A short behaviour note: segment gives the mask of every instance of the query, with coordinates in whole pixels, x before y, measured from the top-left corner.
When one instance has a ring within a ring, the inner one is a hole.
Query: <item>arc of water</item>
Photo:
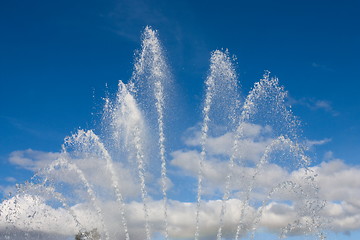
[[[253,104],[252,99],[254,94],[253,90],[247,97],[243,107],[243,110],[239,119],[239,123],[237,128],[235,132],[233,143],[231,156],[230,156],[228,165],[229,171],[228,175],[226,177],[225,186],[225,190],[223,195],[220,216],[220,222],[217,235],[217,240],[221,240],[222,236],[222,230],[224,223],[224,217],[226,210],[226,203],[230,196],[230,189],[231,181],[233,173],[233,169],[235,162],[236,157],[240,156],[239,147],[240,139],[242,138],[244,130],[244,123],[250,118],[250,114],[253,110]],[[269,71],[264,76],[265,80],[269,80]]]
[[[77,226],[80,232],[83,228],[84,229],[83,225],[80,223],[74,211],[69,206],[66,202],[66,200],[64,196],[59,192],[56,192],[54,188],[52,187],[46,187],[43,185],[47,183],[45,181],[45,183],[38,185],[36,185],[32,183],[30,183],[30,189],[35,189],[35,190],[39,189],[39,191],[44,191],[48,194],[53,197],[60,202],[64,209],[71,215]],[[25,189],[28,189],[29,185],[26,185]]]
[[[326,205],[326,201],[321,201],[318,197],[319,192],[319,188],[315,181],[317,174],[314,174],[314,171],[308,168],[308,164],[304,166],[305,171],[305,175],[304,175],[302,180],[315,192],[311,196],[311,191],[305,191],[303,187],[299,186],[300,191],[301,195],[305,201],[305,207],[302,211],[306,210],[305,212],[309,213],[310,221],[306,220],[306,225],[308,232],[315,232],[319,239],[322,240],[326,239],[326,235],[321,229],[322,222],[321,221],[321,217],[319,213]],[[280,237],[285,236],[289,232],[302,223],[298,220],[284,228],[283,229]]]
[[[239,124],[238,128],[236,130],[233,142],[232,151],[229,161],[228,167],[229,171],[228,175],[226,176],[225,189],[223,196],[222,201],[220,216],[220,222],[217,235],[217,240],[221,240],[222,236],[222,230],[224,223],[224,217],[226,210],[226,203],[230,196],[230,189],[231,181],[233,173],[233,168],[235,164],[235,158],[240,156],[239,147],[240,139],[241,139],[244,133],[244,124],[249,118],[249,111],[251,110],[251,106],[253,105],[251,100],[251,96],[250,94],[247,98],[243,107],[243,110],[240,117]]]
[[[200,141],[201,148],[198,173],[198,183],[196,207],[196,221],[195,240],[199,239],[200,223],[199,225],[200,217],[200,212],[202,193],[204,160],[205,161],[207,153],[207,145],[206,147],[208,136],[209,124],[212,119],[210,117],[210,112],[218,110],[226,112],[226,122],[230,120],[231,122],[229,126],[233,127],[236,117],[236,112],[238,109],[239,104],[237,82],[237,76],[230,56],[228,50],[222,51],[216,50],[211,54],[210,63],[210,71],[205,83],[205,98],[202,112],[203,118]],[[221,107],[213,110],[212,106],[218,101]],[[230,95],[235,102],[229,103],[227,100]],[[222,226],[222,219],[220,222]],[[224,119],[220,120],[224,122]],[[225,209],[222,209],[223,212]]]
[[[301,227],[302,225],[301,220],[299,219],[297,219],[292,222],[293,223],[288,223],[287,226],[286,226],[281,229],[281,234],[279,235],[279,239],[283,239],[286,238],[286,235],[297,227]],[[292,185],[290,185],[292,190],[296,193],[301,195],[303,199],[307,199],[308,197],[308,196],[305,192],[302,186],[295,183]],[[297,187],[300,191],[299,192],[295,191],[296,189]]]
[[[316,182],[317,175],[313,170],[309,168],[310,162],[309,157],[305,155],[302,148],[301,148],[296,144],[291,146],[293,152],[298,152],[301,160],[299,167],[303,167],[305,172],[302,178],[302,182],[310,187],[314,192],[309,191],[305,191],[303,187],[300,184],[298,187],[300,191],[300,194],[305,202],[305,207],[302,212],[306,209],[306,211],[309,215],[311,221],[306,221],[306,226],[309,232],[315,232],[319,239],[322,240],[326,239],[326,235],[321,229],[322,224],[321,217],[319,213],[326,205],[326,201],[321,201],[318,196],[319,192],[319,188]],[[293,224],[290,224],[282,230],[281,237],[285,236],[289,232],[301,224],[299,220],[295,220]]]
[[[250,238],[252,240],[254,240],[255,232],[258,224],[259,224],[262,213],[265,207],[271,199],[272,195],[278,191],[283,189],[288,188],[300,196],[304,199],[309,199],[310,196],[304,190],[302,186],[292,181],[287,181],[280,183],[269,192],[266,199],[263,201],[262,205],[259,209],[257,214],[253,222],[252,230]],[[276,144],[281,143],[289,146],[291,151],[298,154],[300,157],[302,162],[305,167],[309,164],[309,160],[307,156],[303,153],[301,148],[296,144],[295,144],[289,139],[284,137],[280,137],[274,141],[271,145],[275,146]],[[290,224],[282,229],[282,233],[280,234],[279,238],[283,238],[287,233],[300,224],[298,220],[294,220],[294,224]],[[320,226],[314,223],[319,239],[323,240],[325,237],[324,233],[320,231]],[[318,211],[311,211],[311,218],[313,222],[319,222],[317,215]],[[313,177],[309,176],[304,179],[311,179],[310,185],[313,187],[314,181]],[[315,203],[316,201],[319,199],[315,199]],[[316,187],[313,189],[317,190]],[[308,200],[305,201],[308,203]]]
[[[252,192],[255,181],[256,178],[264,164],[268,163],[269,154],[275,149],[273,148],[277,146],[280,144],[288,145],[292,151],[296,153],[297,148],[290,139],[286,138],[283,136],[279,136],[278,138],[274,140],[267,146],[263,155],[258,163],[256,164],[255,171],[253,175],[249,184],[249,186],[246,193],[246,197],[243,205],[241,209],[240,218],[239,224],[238,224],[235,237],[236,240],[239,238],[240,230],[244,223],[243,222],[245,212],[249,204],[250,197],[250,193]]]
[[[121,219],[124,230],[125,236],[125,240],[129,240],[130,239],[127,222],[125,214],[125,203],[119,187],[119,180],[115,171],[112,158],[102,142],[101,142],[99,137],[91,130],[85,131],[79,130],[77,134],[72,135],[71,138],[67,138],[65,141],[72,144],[73,139],[80,144],[82,144],[87,141],[91,141],[91,143],[95,145],[100,151],[102,156],[105,158],[107,169],[110,173],[112,186],[114,190],[118,204],[120,205]]]
[[[32,190],[43,192],[54,198],[59,201],[66,211],[70,214],[74,221],[79,231],[80,231],[84,229],[82,225],[77,218],[77,217],[73,210],[67,204],[65,199],[61,193],[55,191],[55,189],[51,187],[46,187],[42,184],[40,184],[36,185],[31,182],[28,182],[24,185],[19,185],[18,188],[18,193],[15,197],[15,198],[14,202],[16,206],[18,200],[17,200],[21,194],[26,194],[27,191]],[[24,234],[25,239],[29,239],[29,235],[27,231]],[[29,227],[31,225],[31,221],[27,221],[25,224]],[[32,219],[33,215],[29,215],[28,219]]]
[[[294,191],[298,186],[297,184],[291,181],[286,181],[279,184],[272,189],[271,190],[268,194],[266,198],[267,199],[264,199],[261,206],[258,211],[256,216],[253,222],[252,232],[250,238],[252,240],[254,240],[255,232],[256,229],[258,224],[259,224],[262,214],[266,206],[271,199],[272,195],[278,191],[287,187],[289,187]],[[300,193],[302,190],[303,189],[300,189]]]
[[[75,172],[86,188],[86,190],[95,209],[100,219],[101,223],[101,227],[103,228],[105,235],[105,239],[108,240],[110,239],[108,230],[104,222],[104,219],[102,211],[100,207],[97,203],[96,200],[96,196],[90,184],[86,178],[82,170],[78,168],[76,164],[69,162],[66,158],[66,152],[63,152],[63,156],[56,160],[47,168],[48,172],[46,173],[50,173],[50,172],[55,170],[56,166],[64,167],[70,170]],[[43,184],[47,184],[45,183],[50,179],[46,178],[43,183]]]
[[[233,173],[231,169],[233,168],[235,159],[240,156],[238,148],[240,139],[243,137],[244,131],[244,125],[251,117],[251,116],[257,112],[256,104],[255,103],[258,99],[270,97],[272,93],[277,95],[274,97],[276,107],[280,109],[281,114],[283,114],[285,122],[288,122],[289,128],[295,127],[297,123],[291,116],[291,111],[288,111],[283,103],[286,93],[283,88],[278,86],[278,81],[276,78],[270,79],[270,72],[266,71],[263,77],[260,82],[256,83],[253,89],[246,98],[240,118],[238,127],[235,133],[232,150],[232,153],[229,160],[229,165],[230,171],[226,178],[225,187],[222,203],[219,230],[218,228],[217,240],[221,240],[222,231],[223,223],[223,219],[226,208],[226,201],[228,200],[230,193],[230,185]]]

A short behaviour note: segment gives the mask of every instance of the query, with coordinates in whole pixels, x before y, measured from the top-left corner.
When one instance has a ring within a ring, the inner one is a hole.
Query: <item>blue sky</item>
[[[158,30],[176,83],[177,100],[182,102],[181,116],[177,120],[179,134],[201,120],[200,108],[203,97],[203,84],[209,65],[210,51],[226,48],[237,57],[237,70],[244,96],[263,74],[264,70],[269,70],[289,92],[293,110],[303,123],[304,136],[313,141],[326,141],[312,150],[314,164],[319,164],[330,156],[341,159],[349,166],[359,167],[360,125],[360,67],[360,45],[359,17],[360,2],[355,0],[341,1],[257,1],[147,1],[131,0],[109,1],[24,1],[14,0],[0,3],[0,134],[0,185],[4,187],[26,180],[32,175],[32,171],[25,170],[9,162],[11,152],[31,149],[46,152],[58,152],[65,137],[79,128],[96,129],[106,90],[114,94],[119,78],[126,82],[131,76],[134,60],[134,50],[140,48],[140,35],[147,24]]]

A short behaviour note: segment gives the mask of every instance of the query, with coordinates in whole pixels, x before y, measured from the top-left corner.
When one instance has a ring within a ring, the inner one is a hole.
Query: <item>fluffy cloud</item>
[[[323,145],[331,141],[331,139],[329,138],[324,138],[326,139],[318,140],[308,140],[306,141],[306,145],[310,148],[320,145]]]
[[[321,216],[330,220],[326,227],[336,231],[343,231],[359,229],[359,222],[360,210],[356,196],[359,187],[357,182],[349,184],[349,180],[353,175],[348,176],[347,174],[360,174],[359,169],[353,168],[341,162],[335,160],[312,167],[319,174],[318,181],[321,196],[330,201],[321,212]],[[47,236],[51,234],[58,236],[62,234],[72,236],[79,231],[72,216],[62,207],[55,207],[49,202],[37,195],[22,195],[22,196],[5,201],[0,205],[1,215],[0,227],[5,231],[6,226],[14,226],[20,231],[36,230]],[[248,227],[257,220],[257,214],[262,213],[259,219],[258,228],[264,228],[272,232],[279,233],[290,223],[295,223],[298,218],[306,220],[306,216],[301,217],[296,201],[291,204],[284,202],[280,199],[286,199],[286,193],[289,189],[284,189],[282,194],[274,194],[273,200],[264,203],[264,207],[253,205],[248,206],[246,210],[243,234],[249,231]],[[195,230],[195,216],[196,202],[182,202],[170,199],[168,206],[168,220],[170,237],[183,239],[192,238]],[[200,215],[200,234],[204,237],[212,237],[216,235],[219,224],[219,218],[222,202],[218,200],[204,200],[201,206]],[[125,206],[130,235],[134,239],[144,239],[144,223],[143,204],[139,201],[129,201]],[[122,236],[120,207],[116,201],[105,201],[98,198],[98,202],[105,217],[104,222],[112,236]],[[71,208],[85,229],[102,229],[99,216],[91,202],[74,204]],[[232,198],[226,202],[227,209],[224,219],[224,233],[227,238],[233,236],[239,221],[243,204],[243,195],[240,199]],[[295,183],[298,172],[289,173],[275,165],[269,165],[259,176],[257,184],[264,188],[271,189],[265,184],[272,185],[269,180],[274,181],[274,176],[279,175],[287,179],[292,179]],[[147,204],[149,208],[149,220],[152,232],[163,232],[163,202],[149,199]],[[266,195],[261,196],[255,190],[251,195],[265,201]],[[344,195],[344,191],[353,192],[355,195]],[[212,174],[205,174],[206,178],[213,178]],[[339,182],[330,188],[328,184],[335,182]],[[303,226],[294,224],[299,228]],[[332,178],[333,182],[327,182]],[[296,228],[292,231],[296,233]]]
[[[44,200],[36,196],[25,195],[25,196],[15,198],[3,202],[0,208],[2,212],[0,226],[3,232],[10,225],[19,231],[27,232],[38,231],[45,235],[54,234],[52,235],[74,236],[81,228],[90,229],[103,229],[101,219],[103,218],[109,235],[111,239],[124,236],[121,221],[120,222],[121,215],[119,206],[114,202],[109,202],[103,203],[101,215],[95,211],[91,205],[85,204],[80,204],[76,205],[71,208],[73,215],[62,208],[53,208],[46,204]],[[195,219],[196,203],[189,203],[170,200],[168,206],[168,226],[170,238],[185,239],[192,239],[195,231]],[[261,219],[261,223],[260,227],[266,228],[274,232],[278,232],[280,228],[285,228],[288,222],[295,220],[297,216],[293,207],[287,205],[274,203],[265,206]],[[216,235],[219,225],[219,216],[221,209],[222,202],[219,200],[211,200],[203,203],[200,213],[200,234],[205,238],[210,238]],[[144,222],[144,216],[141,210],[143,206],[141,202],[131,202],[126,205],[126,215],[129,232],[132,239],[144,239],[145,235]],[[240,199],[232,199],[227,201],[227,212],[224,217],[224,236],[229,237],[234,236],[236,229],[240,222],[241,210],[244,205]],[[163,232],[164,228],[163,213],[163,205],[162,201],[152,201],[148,203],[149,209],[149,220],[152,232]],[[245,214],[246,218],[243,224],[242,234],[247,233],[249,225],[257,218],[257,211],[252,207],[248,207]],[[77,226],[75,219],[80,222],[82,226]],[[13,213],[10,209],[16,209]],[[7,234],[11,234],[11,230]]]
[[[272,130],[270,126],[261,126],[256,124],[244,123],[242,126],[243,138],[239,142],[239,152],[241,152],[241,158],[254,162],[258,161],[261,157],[265,149],[270,143],[273,140],[271,136]],[[228,157],[231,156],[234,138],[234,134],[229,132],[222,135],[216,137],[208,136],[206,143],[206,150],[208,155],[220,155]],[[184,139],[185,144],[189,147],[194,147],[199,149],[201,141],[201,132],[196,130],[195,128],[190,128],[188,131],[188,137]]]
[[[319,193],[321,198],[327,200],[328,203],[324,210],[324,214],[330,221],[329,225],[332,230],[339,232],[355,230],[360,230],[360,180],[358,176],[360,175],[360,166],[351,166],[346,164],[340,159],[334,158],[313,168],[318,174],[317,180],[320,187]]]
[[[270,138],[271,128],[248,124],[242,142],[242,155],[238,156],[234,166],[230,170],[228,162],[230,149],[234,136],[228,133],[215,137],[209,137],[207,144],[208,153],[203,166],[203,198],[200,209],[200,236],[205,239],[214,239],[219,228],[221,211],[225,205],[226,209],[223,219],[223,237],[233,238],[237,228],[240,224],[240,234],[251,234],[253,227],[279,234],[296,235],[305,233],[314,234],[318,228],[342,232],[360,229],[360,181],[357,181],[360,171],[359,167],[345,164],[342,160],[334,158],[332,153],[328,153],[325,162],[307,169],[289,168],[274,160],[272,155],[261,165],[257,165],[270,143],[275,139]],[[36,185],[29,184],[23,187],[18,195],[2,202],[0,206],[0,233],[12,236],[15,230],[19,239],[23,239],[24,234],[40,234],[45,239],[63,239],[67,236],[73,236],[82,228],[89,230],[94,229],[107,229],[111,240],[125,236],[122,220],[122,205],[116,200],[111,173],[101,151],[95,150],[91,145],[93,154],[76,154],[61,164],[53,161],[52,167],[45,167],[43,172],[39,173],[39,183],[44,183],[42,176],[50,180],[45,184]],[[134,168],[121,162],[114,161],[112,167],[118,179],[118,186],[124,198],[124,212],[131,239],[145,239],[144,206],[140,198],[140,184]],[[192,195],[194,200],[189,202],[169,199],[167,209],[169,238],[192,239],[195,232],[196,194],[188,189],[187,196]],[[185,139],[186,147],[172,152],[169,167],[169,177],[190,179],[190,185],[196,186],[200,158],[199,133],[194,131],[191,137]],[[148,211],[148,222],[154,237],[164,231],[164,208],[159,189],[159,177],[148,174],[146,178],[149,196],[146,200]],[[9,161],[23,168],[32,169],[36,166],[43,167],[55,157],[62,159],[65,155],[28,150],[11,153]],[[232,174],[230,189],[230,197],[225,204],[221,201],[227,176],[231,170]],[[170,196],[173,191],[178,191],[181,180],[168,183],[174,187],[168,191]],[[327,139],[308,143],[314,145],[327,143]],[[55,198],[55,192],[63,193]],[[282,154],[286,159],[292,155]],[[322,199],[327,201],[324,209]],[[82,225],[77,227],[76,220]],[[241,156],[244,161],[239,161]],[[79,177],[82,173],[84,178]]]
[[[15,151],[10,154],[9,158],[9,162],[22,168],[33,171],[36,171],[48,165],[52,162],[59,157],[59,153],[47,152],[38,151],[30,149],[26,149],[28,150],[19,151]]]

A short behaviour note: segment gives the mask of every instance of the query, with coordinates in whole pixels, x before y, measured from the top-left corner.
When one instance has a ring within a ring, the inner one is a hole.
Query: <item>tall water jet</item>
[[[239,101],[237,80],[237,76],[231,59],[227,50],[223,52],[218,49],[211,54],[209,75],[205,82],[205,96],[202,114],[203,114],[203,121],[201,131],[201,136],[200,140],[201,150],[199,163],[198,178],[197,202],[196,211],[196,221],[195,240],[199,239],[199,225],[202,190],[203,174],[203,163],[206,158],[206,143],[208,136],[210,120],[213,120],[217,124],[226,126],[226,131],[231,131],[233,125],[236,121],[236,112],[239,106]],[[211,118],[210,115],[212,113],[218,117]],[[222,226],[222,217],[220,217],[220,223]],[[222,212],[226,211],[222,208]],[[220,111],[222,114],[218,115]]]
[[[146,239],[150,240],[151,237],[150,228],[148,221],[148,211],[147,200],[148,196],[146,187],[145,176],[145,159],[143,147],[144,131],[145,126],[144,119],[141,112],[138,107],[134,97],[133,97],[128,88],[133,89],[133,85],[129,84],[128,86],[121,81],[119,81],[119,88],[115,104],[112,105],[112,107],[106,106],[111,121],[113,137],[115,141],[119,141],[124,143],[127,150],[130,154],[130,160],[134,157],[137,163],[138,175],[140,182],[141,196],[143,204],[143,208],[145,221],[145,225]],[[135,156],[131,153],[135,151]]]
[[[151,109],[155,108],[156,109],[158,132],[158,145],[161,164],[161,180],[164,211],[164,225],[165,239],[168,239],[167,202],[167,179],[165,139],[164,124],[165,92],[165,88],[169,88],[171,78],[167,64],[165,60],[164,54],[156,32],[151,27],[147,26],[144,31],[143,35],[142,48],[136,60],[135,67],[131,81],[134,83],[135,91],[138,95],[144,94],[146,101],[144,104],[146,108]],[[150,100],[154,105],[147,103]]]

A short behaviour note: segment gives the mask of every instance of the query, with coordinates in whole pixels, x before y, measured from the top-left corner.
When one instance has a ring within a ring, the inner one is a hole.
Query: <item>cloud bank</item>
[[[203,167],[204,185],[203,198],[200,209],[200,236],[204,239],[213,239],[217,234],[222,207],[225,203],[226,210],[223,219],[223,238],[234,238],[238,227],[242,236],[256,234],[252,229],[254,228],[284,236],[317,234],[317,230],[344,232],[360,229],[360,180],[357,181],[360,171],[360,167],[347,165],[343,160],[334,158],[332,154],[328,154],[326,161],[308,168],[296,166],[296,162],[289,160],[297,157],[283,147],[269,152],[268,159],[259,167],[259,161],[273,141],[270,127],[248,124],[241,142],[242,154],[236,157],[237,163],[232,167],[231,196],[224,204],[222,200],[225,183],[230,171],[228,161],[233,135],[228,133],[215,137],[209,137],[207,143],[208,155]],[[145,239],[143,203],[140,198],[141,194],[138,177],[132,166],[119,161],[114,161],[114,168],[119,180],[119,187],[124,199],[124,206],[120,205],[115,199],[114,191],[107,166],[99,153],[75,154],[67,160],[69,164],[58,165],[52,160],[63,156],[59,153],[48,153],[29,149],[11,153],[9,159],[12,164],[25,169],[34,170],[39,167],[44,167],[33,180],[20,188],[19,194],[3,201],[0,206],[0,232],[4,235],[10,235],[15,239],[23,239],[25,235],[31,236],[37,234],[37,239],[64,239],[73,236],[82,230],[106,229],[111,239],[122,238],[125,233],[121,218],[123,208],[131,239]],[[168,226],[169,237],[175,239],[190,239],[194,237],[196,208],[195,193],[200,158],[199,133],[193,129],[189,136],[184,138],[185,146],[172,152],[169,159],[169,175]],[[164,232],[164,208],[160,193],[160,176],[155,172],[148,171],[146,178],[149,196],[146,201],[149,216],[148,220],[153,237]],[[308,142],[309,147],[327,143],[329,139]],[[193,201],[178,200],[170,196],[182,196]],[[79,178],[79,171],[83,174],[85,178]],[[185,183],[187,191],[182,190]],[[95,195],[89,195],[90,189]],[[107,235],[102,231],[103,236]]]

